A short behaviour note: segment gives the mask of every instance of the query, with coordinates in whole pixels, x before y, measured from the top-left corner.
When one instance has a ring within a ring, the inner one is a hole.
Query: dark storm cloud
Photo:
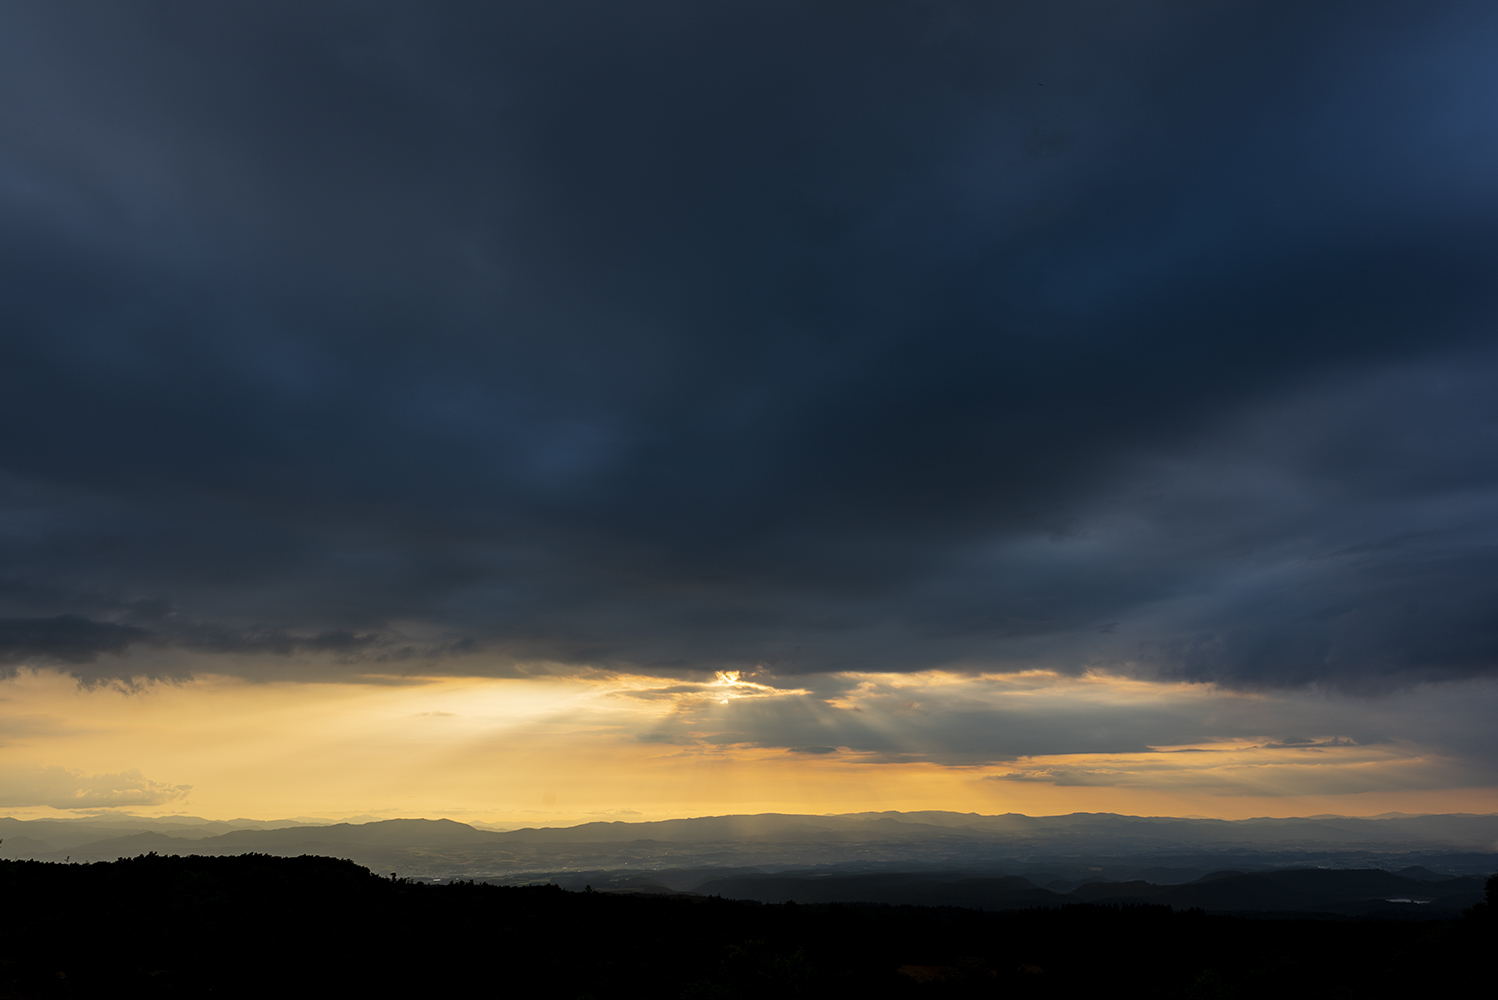
[[[148,641],[154,638],[149,632],[133,626],[94,621],[74,615],[61,615],[49,618],[0,619],[0,662],[11,663],[34,659],[76,664],[94,662],[102,653],[125,654],[132,645]]]
[[[0,11],[0,617],[21,624],[5,655],[140,672],[154,648],[361,658],[445,658],[450,669],[492,670],[517,659],[672,670],[759,665],[770,674],[960,664],[1114,668],[1251,686],[1329,681],[1353,688],[1489,672],[1498,660],[1492,323],[1498,246],[1498,76],[1490,57],[1498,20],[1485,4],[992,3],[36,4]]]

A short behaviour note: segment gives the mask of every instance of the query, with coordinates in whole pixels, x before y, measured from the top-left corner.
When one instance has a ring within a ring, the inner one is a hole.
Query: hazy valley
[[[475,880],[511,884],[555,883],[566,888],[622,892],[691,893],[774,902],[852,901],[1006,909],[1085,902],[1146,902],[1219,911],[1266,910],[1358,914],[1449,915],[1481,899],[1481,878],[1498,867],[1498,816],[1459,815],[1218,820],[1088,814],[1042,817],[924,812],[824,816],[765,814],[492,831],[449,820],[404,819],[319,825],[251,821],[151,820],[124,817],[46,821],[0,820],[0,858],[96,863],[144,854],[222,856],[255,853],[283,856],[316,855],[349,859],[374,871],[427,881]]]

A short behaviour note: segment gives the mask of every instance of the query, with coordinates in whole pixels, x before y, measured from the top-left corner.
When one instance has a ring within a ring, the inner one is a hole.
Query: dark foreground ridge
[[[1490,900],[1455,920],[1411,921],[1244,919],[1158,905],[1082,905],[998,913],[956,908],[829,904],[766,904],[701,896],[568,892],[556,886],[434,885],[376,875],[350,862],[315,856],[286,858],[251,854],[229,857],[144,856],[88,865],[0,861],[0,998],[87,997],[489,996],[721,998],[742,997],[1147,996],[1170,997],[1485,995],[1498,931]]]

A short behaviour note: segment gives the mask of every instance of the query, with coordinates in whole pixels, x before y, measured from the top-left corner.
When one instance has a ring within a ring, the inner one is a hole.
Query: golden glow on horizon
[[[216,818],[439,816],[514,826],[752,812],[841,812],[933,809],[1041,814],[1080,811],[1219,816],[1498,811],[1498,797],[1451,757],[1403,740],[1359,746],[1335,730],[1309,731],[1290,741],[1232,736],[1144,747],[1124,733],[1114,753],[1068,748],[998,759],[969,748],[1005,727],[1048,719],[1090,738],[1120,720],[1156,712],[1167,729],[1182,719],[1238,719],[1314,710],[1281,698],[1097,675],[1066,677],[1045,671],[979,676],[936,671],[804,679],[829,689],[780,688],[725,671],[706,683],[624,675],[506,679],[389,678],[367,683],[256,683],[210,675],[183,684],[153,684],[131,692],[105,686],[85,689],[55,671],[25,671],[0,686],[0,813],[27,817],[59,814],[55,806],[81,808],[120,803],[139,814],[183,813]]]

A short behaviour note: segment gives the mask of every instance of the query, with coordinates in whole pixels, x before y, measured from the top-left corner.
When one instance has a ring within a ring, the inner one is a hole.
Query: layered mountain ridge
[[[788,873],[811,869],[843,874],[954,871],[985,877],[1043,874],[1036,887],[1059,881],[1074,886],[1091,879],[1175,884],[1223,870],[1251,873],[1292,867],[1399,871],[1417,866],[1439,878],[1482,875],[1498,866],[1498,816],[1457,814],[1423,816],[1272,818],[1225,820],[1087,813],[1041,817],[930,812],[831,815],[754,814],[636,822],[616,821],[494,831],[447,819],[396,819],[316,825],[300,822],[164,820],[127,817],[29,821],[0,817],[0,857],[49,861],[107,861],[154,852],[162,855],[305,854],[347,858],[374,870],[432,879],[471,878],[506,881],[565,880],[590,872],[631,873],[689,871],[698,874],[670,885],[677,892],[716,876]]]

